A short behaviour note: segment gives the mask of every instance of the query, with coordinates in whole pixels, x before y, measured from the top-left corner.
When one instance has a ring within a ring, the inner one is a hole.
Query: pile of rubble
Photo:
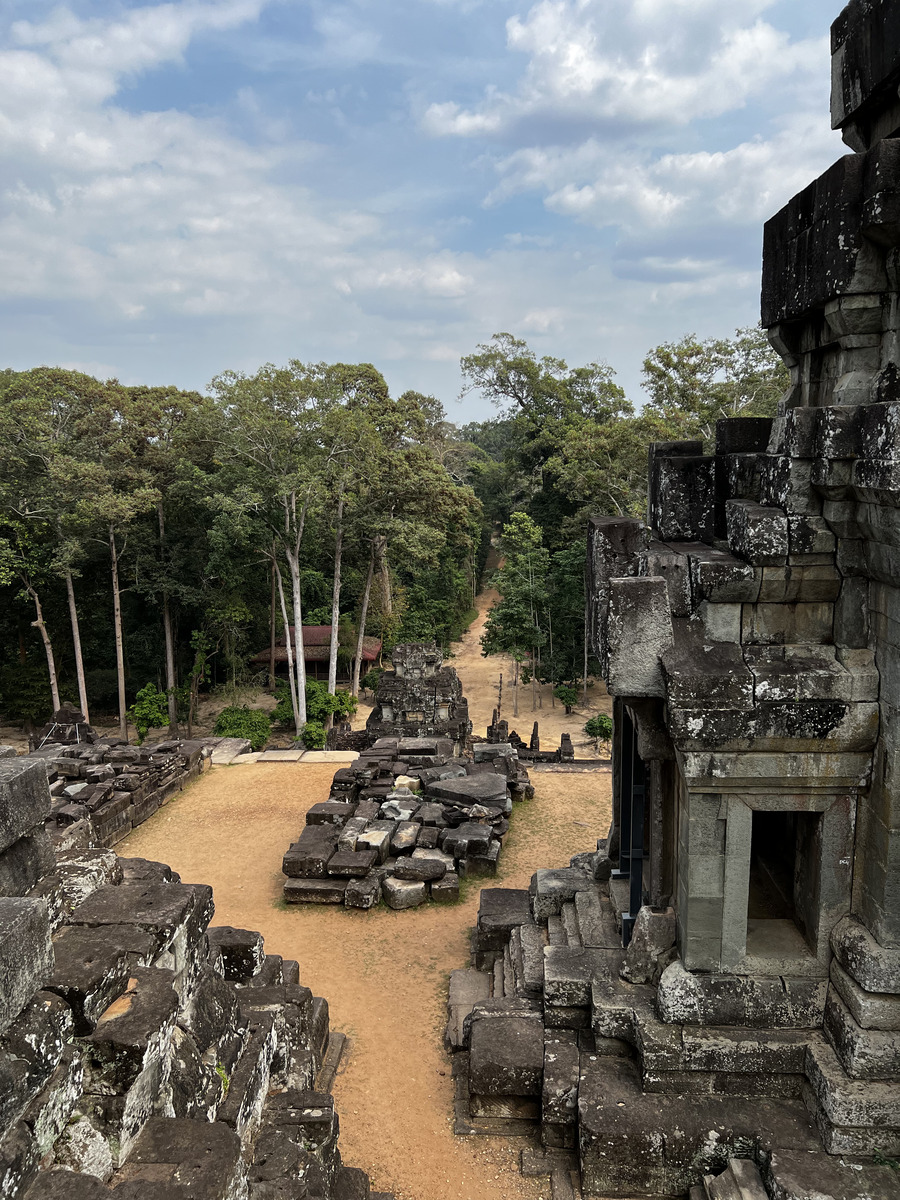
[[[818,978],[773,978],[767,988],[753,980],[717,976],[715,990],[694,985],[675,953],[675,917],[672,910],[643,908],[627,950],[622,949],[621,910],[625,900],[617,881],[597,881],[609,872],[609,859],[602,853],[577,856],[570,868],[537,871],[528,890],[484,889],[472,942],[472,968],[451,973],[446,1044],[454,1056],[457,1133],[504,1135],[539,1133],[542,1148],[522,1151],[523,1172],[544,1175],[580,1170],[584,1195],[677,1195],[761,1198],[804,1200],[813,1195],[851,1200],[889,1200],[897,1195],[897,1173],[887,1164],[826,1154],[820,1139],[823,1103],[857,1121],[880,1100],[878,1084],[849,1082],[832,1091],[835,1054],[822,1027],[829,983]],[[839,929],[833,943],[843,972],[857,951],[856,972],[871,950]],[[882,1120],[891,1124],[889,1097],[884,1096]],[[737,1176],[745,1190],[725,1190]],[[892,1146],[891,1130],[883,1130],[884,1145]],[[723,1172],[713,1188],[702,1181]],[[767,1194],[754,1164],[761,1166]]]
[[[117,857],[114,851],[89,845],[90,822],[81,822],[81,845],[75,849],[70,826],[57,854],[49,830],[56,830],[43,760],[31,757],[0,759],[0,1107],[0,1195],[8,1200],[99,1200],[176,1200],[374,1200],[365,1173],[343,1166],[337,1146],[338,1122],[329,1088],[341,1035],[329,1038],[328,1005],[298,983],[299,964],[265,953],[261,934],[226,927],[209,928],[214,906],[210,887],[184,884],[165,864]]]
[[[30,761],[41,760],[46,769],[51,793],[53,819],[61,827],[84,823],[90,827],[90,836],[94,844],[110,847],[123,839],[135,827],[150,817],[165,802],[209,765],[212,741],[170,741],[139,748],[116,738],[98,738],[90,726],[62,725],[57,713],[38,749],[29,756]],[[80,737],[77,741],[69,735],[72,728],[79,728]],[[58,737],[63,740],[49,742],[48,737]]]
[[[393,909],[415,908],[429,899],[446,902],[458,898],[460,878],[494,876],[514,801],[533,796],[533,789],[511,745],[476,745],[474,762],[454,757],[448,738],[381,738],[353,763],[335,773],[329,800],[310,807],[303,832],[283,857],[284,897],[290,903],[342,904],[367,910],[382,901]]]

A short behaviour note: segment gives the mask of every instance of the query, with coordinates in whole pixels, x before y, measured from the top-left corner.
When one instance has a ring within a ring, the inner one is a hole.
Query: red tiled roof
[[[331,625],[302,626],[304,657],[306,662],[328,661],[330,649]],[[375,637],[366,636],[364,640],[362,657],[364,662],[375,662],[381,651],[381,640]],[[287,651],[284,632],[276,640],[274,657],[277,664],[287,662]],[[267,648],[252,656],[251,661],[255,663],[268,663],[271,651]],[[292,645],[296,646],[294,628],[290,626]]]

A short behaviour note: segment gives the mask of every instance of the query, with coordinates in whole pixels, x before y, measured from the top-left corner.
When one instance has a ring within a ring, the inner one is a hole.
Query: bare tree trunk
[[[338,634],[340,610],[341,576],[344,498],[342,492],[338,501],[336,520],[336,534],[331,623],[331,633],[329,653],[328,692],[335,694],[337,683]],[[328,727],[333,725],[333,714],[329,714]]]
[[[170,736],[177,737],[179,732],[177,717],[177,698],[175,693],[177,684],[175,671],[174,638],[170,606],[168,593],[163,593],[163,617],[165,644],[166,685]]]
[[[517,658],[514,662],[514,670],[513,693],[514,697],[513,706],[513,716],[518,718],[518,693],[519,671],[519,662]]]
[[[275,604],[276,596],[276,583],[274,557],[273,558],[271,570],[270,628],[269,684],[269,686],[273,691],[275,687],[275,664],[276,630]]]
[[[583,674],[583,702],[586,707],[588,700],[588,673],[589,651],[589,605],[587,595],[585,601],[584,632]]]
[[[302,630],[302,605],[300,583],[299,553],[293,554],[288,550],[287,555],[291,578],[292,592],[292,606],[294,622],[295,662],[298,722],[301,727],[307,723],[305,651]]]
[[[288,671],[288,680],[292,706],[295,722],[295,732],[299,738],[300,724],[295,680],[293,666],[293,659],[290,624],[288,616],[281,573],[276,561],[273,556],[273,565],[276,575],[281,608],[284,623]]]
[[[359,696],[361,666],[364,647],[365,627],[373,580],[375,561],[375,550],[373,541],[361,608],[351,688],[351,694],[355,697]]]
[[[51,640],[44,621],[41,603],[37,592],[28,580],[25,580],[25,586],[35,605],[36,619],[30,624],[39,630],[44,646],[47,662],[53,708],[54,713],[61,707],[57,674]]]
[[[125,685],[124,651],[118,566],[118,560],[114,529],[110,526],[109,534],[114,610],[114,627],[118,690],[120,735],[124,741],[128,741],[127,716],[127,707]]]
[[[80,708],[85,717],[86,723],[90,721],[80,634],[80,629],[71,571],[67,570],[65,574],[72,632]]]
[[[178,737],[176,682],[174,648],[174,640],[168,591],[163,589],[163,616],[165,647],[166,686],[169,727],[169,736]],[[165,571],[166,553],[166,539],[164,506],[161,499],[157,506],[158,522],[160,538],[160,557],[161,565]]]

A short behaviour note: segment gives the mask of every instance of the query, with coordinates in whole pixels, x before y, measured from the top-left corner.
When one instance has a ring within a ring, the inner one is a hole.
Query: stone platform
[[[397,910],[417,907],[426,901],[449,902],[459,898],[459,879],[495,876],[513,802],[534,794],[511,746],[477,746],[474,761],[455,757],[450,740],[437,738],[382,738],[334,775],[329,801],[315,805],[307,812],[305,828],[283,857],[284,897],[290,903],[343,904],[351,908],[368,909],[381,902]]]

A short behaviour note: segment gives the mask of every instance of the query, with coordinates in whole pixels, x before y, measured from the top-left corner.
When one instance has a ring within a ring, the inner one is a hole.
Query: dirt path
[[[468,932],[474,923],[480,886],[467,886],[458,905],[396,913],[381,906],[370,912],[315,906],[290,908],[281,901],[281,857],[288,843],[299,834],[308,806],[327,797],[333,767],[296,764],[262,764],[244,767],[217,767],[181,794],[116,848],[120,854],[168,861],[187,881],[213,884],[217,923],[262,930],[268,951],[301,961],[301,981],[329,1000],[333,1027],[350,1035],[350,1052],[334,1089],[341,1117],[341,1150],[346,1162],[368,1170],[375,1190],[391,1190],[402,1200],[549,1200],[548,1181],[519,1176],[516,1140],[454,1137],[451,1130],[452,1088],[450,1064],[441,1047],[449,971],[468,963]],[[566,865],[571,854],[590,848],[608,826],[610,785],[607,770],[570,774],[536,773],[537,797],[516,806],[495,886],[525,887],[537,866]]]
[[[484,736],[497,703],[499,679],[503,675],[502,715],[525,742],[529,742],[534,721],[539,721],[541,742],[544,748],[555,749],[563,732],[570,733],[578,758],[595,757],[594,742],[583,733],[584,723],[596,712],[612,713],[611,701],[601,681],[588,688],[588,701],[586,705],[581,702],[572,714],[566,715],[564,706],[554,699],[549,684],[532,688],[531,684],[519,686],[519,717],[513,715],[513,660],[502,656],[483,657],[480,643],[488,610],[500,598],[496,589],[488,589],[479,594],[476,601],[478,615],[462,639],[451,647],[453,655],[449,662],[459,673],[468,703],[474,734]]]

